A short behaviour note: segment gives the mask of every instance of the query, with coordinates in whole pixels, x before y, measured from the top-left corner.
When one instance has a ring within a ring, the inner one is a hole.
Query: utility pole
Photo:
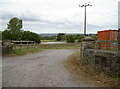
[[[79,7],[85,7],[85,11],[84,22],[84,36],[86,36],[86,29],[87,27],[86,24],[87,26],[86,21],[86,13],[87,15],[86,10],[87,6],[91,6],[93,5],[90,5],[90,1],[89,4],[87,4],[86,3],[82,5],[79,5]]]
[[[65,34],[65,40],[67,43],[66,35],[66,31]]]

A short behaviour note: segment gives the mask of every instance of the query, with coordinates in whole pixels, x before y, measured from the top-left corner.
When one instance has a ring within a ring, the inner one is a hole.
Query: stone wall
[[[12,46],[11,41],[2,41],[2,54],[5,55],[3,54],[8,54],[12,52]]]
[[[2,46],[2,54],[10,54],[12,51],[12,47],[10,46]]]
[[[80,57],[82,58],[80,58],[82,62],[88,63],[95,67],[96,69],[97,67],[98,72],[103,72],[113,76],[120,77],[120,56],[118,52],[116,51],[115,51],[99,50],[94,48],[95,42],[95,41],[90,38],[84,38],[81,43],[81,53]]]
[[[81,60],[85,60],[83,61],[92,65],[96,65],[95,66],[98,70],[99,72],[103,72],[109,74],[113,76],[120,77],[120,55],[118,55],[118,52],[108,51],[102,50],[88,49],[84,49],[83,55],[83,59]]]

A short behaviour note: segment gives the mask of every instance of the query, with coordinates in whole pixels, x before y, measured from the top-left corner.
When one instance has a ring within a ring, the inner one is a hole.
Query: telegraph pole
[[[84,22],[84,36],[86,36],[86,29],[87,27],[86,24],[87,26],[86,21],[86,13],[87,15],[86,10],[87,6],[93,6],[89,4],[91,3],[87,4],[86,3],[82,5],[79,5],[79,7],[85,7],[85,11]]]
[[[65,34],[65,40],[67,43],[66,36],[66,31]]]

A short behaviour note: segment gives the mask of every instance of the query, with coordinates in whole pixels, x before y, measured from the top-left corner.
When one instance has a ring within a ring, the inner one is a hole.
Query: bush
[[[68,35],[67,38],[67,43],[75,43],[75,37],[74,39],[73,35]]]
[[[65,40],[65,34],[63,33],[59,33],[57,36],[57,41]]]
[[[82,41],[80,40],[84,38],[84,35],[80,35],[78,39],[78,42],[80,42]]]
[[[91,38],[95,39],[93,40],[98,40],[97,35],[98,34],[95,34],[91,35]]]

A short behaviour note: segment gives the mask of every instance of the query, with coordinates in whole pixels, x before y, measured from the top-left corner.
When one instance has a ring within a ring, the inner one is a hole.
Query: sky
[[[84,15],[84,8],[79,7],[78,5],[80,5],[91,2],[89,3],[93,6],[89,7],[87,7],[87,33],[97,33],[97,31],[113,29],[113,30],[118,28],[118,4],[119,0],[0,0],[0,12],[3,12],[1,13],[0,14],[0,30],[5,30],[10,19],[14,17],[16,17],[23,20],[23,30],[27,30],[38,33],[79,33],[83,33]]]

